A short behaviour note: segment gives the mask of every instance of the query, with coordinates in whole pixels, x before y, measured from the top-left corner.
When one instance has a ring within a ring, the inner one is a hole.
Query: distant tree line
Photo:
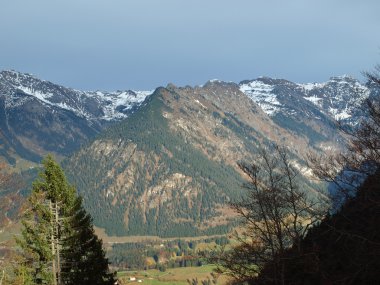
[[[214,250],[213,245],[220,247],[229,244],[228,238],[224,236],[211,238],[194,241],[187,241],[179,239],[162,243],[154,243],[150,242],[140,243],[134,243],[114,244],[108,254],[109,261],[113,267],[122,270],[128,269],[126,270],[158,269],[162,271],[168,268],[199,266],[206,264],[207,262],[203,254],[199,254],[204,251],[204,249],[200,250],[197,248],[198,244],[202,244],[208,250]]]

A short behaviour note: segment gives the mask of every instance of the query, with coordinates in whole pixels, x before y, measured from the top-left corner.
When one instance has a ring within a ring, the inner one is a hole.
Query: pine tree
[[[102,247],[102,242],[94,233],[91,216],[85,211],[82,205],[82,199],[78,196],[72,208],[71,207],[70,217],[68,221],[70,233],[64,242],[66,246],[62,253],[65,258],[65,266],[63,267],[62,278],[65,284],[78,284],[87,285],[114,284],[114,275],[108,272],[108,261],[105,257],[105,253]]]
[[[56,285],[67,284],[111,284],[114,280],[113,274],[108,273],[108,261],[102,248],[102,243],[94,233],[91,217],[87,214],[83,207],[81,198],[77,196],[75,188],[69,185],[61,168],[50,155],[43,160],[44,169],[40,174],[39,179],[33,183],[32,193],[29,199],[29,207],[25,214],[23,222],[22,238],[16,240],[23,251],[23,266],[29,269],[26,273],[32,284],[52,284]]]
[[[25,216],[22,222],[23,226],[22,234],[22,238],[17,240],[23,251],[24,263],[29,269],[28,273],[35,284],[57,284],[57,275],[59,275],[59,270],[57,270],[59,263],[59,235],[60,226],[57,217],[59,214],[59,204],[62,205],[69,196],[69,188],[62,170],[54,161],[52,157],[49,156],[43,161],[44,171],[40,173],[39,178],[33,184],[32,193],[28,200],[29,206],[25,213]]]

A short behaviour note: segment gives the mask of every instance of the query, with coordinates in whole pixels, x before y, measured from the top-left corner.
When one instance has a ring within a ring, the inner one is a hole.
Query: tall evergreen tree
[[[22,232],[22,238],[16,240],[18,244],[22,249],[23,253],[22,265],[18,269],[22,266],[22,267],[26,269],[23,273],[30,282],[29,284],[51,284],[53,277],[51,268],[52,266],[53,254],[50,242],[51,232],[50,225],[52,217],[46,204],[43,203],[45,194],[33,191],[29,199],[30,209],[26,212],[22,223],[23,227]]]
[[[29,199],[29,206],[23,221],[22,237],[17,240],[23,251],[24,263],[29,269],[27,273],[32,284],[110,284],[114,281],[113,274],[108,273],[108,261],[102,248],[102,242],[97,237],[94,232],[91,218],[83,208],[81,198],[76,195],[76,190],[67,181],[62,169],[51,156],[47,156],[43,162],[44,169],[40,174],[39,179],[33,183],[32,193]]]
[[[33,183],[32,193],[28,200],[29,204],[22,222],[24,227],[22,231],[22,238],[17,240],[23,251],[25,259],[25,263],[30,268],[29,272],[34,283],[37,284],[57,284],[59,277],[60,260],[59,247],[61,246],[59,241],[62,223],[62,219],[61,215],[65,207],[70,207],[70,197],[72,198],[74,193],[72,188],[68,184],[62,170],[52,157],[48,156],[43,162],[44,170],[39,174],[39,178]]]
[[[102,247],[102,241],[95,235],[91,217],[84,209],[82,205],[82,199],[78,196],[70,210],[68,221],[69,228],[69,233],[64,241],[65,246],[61,254],[65,257],[65,262],[62,271],[62,279],[65,284],[99,285],[104,284],[114,284],[114,275],[108,272],[108,261],[105,257],[105,253]]]

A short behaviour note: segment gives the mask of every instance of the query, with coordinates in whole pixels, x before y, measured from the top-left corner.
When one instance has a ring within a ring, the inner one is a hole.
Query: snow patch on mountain
[[[18,85],[20,86],[16,86],[16,89],[20,90],[26,94],[31,95],[35,97],[41,101],[46,103],[50,103],[50,101],[48,99],[52,97],[53,95],[52,93],[48,93],[42,92],[38,90],[34,90],[31,88],[27,86],[26,86]]]
[[[312,90],[316,88],[322,88],[327,84],[325,83],[306,83],[304,84],[297,84],[301,87],[307,92]]]
[[[260,106],[264,112],[270,116],[274,115],[280,110],[281,104],[277,99],[277,95],[273,93],[273,86],[262,82],[258,80],[254,80],[244,84],[240,84],[240,90],[248,96],[252,100]]]
[[[338,110],[340,109],[330,107],[328,111],[329,111],[329,113],[333,115],[336,120],[341,120],[346,119],[351,117],[351,114],[349,114],[349,110],[347,108],[343,111]]]
[[[303,97],[307,100],[313,103],[313,104],[319,106],[317,107],[322,107],[322,101],[323,99],[318,97],[314,95],[314,96],[307,97]]]
[[[102,102],[104,115],[101,119],[109,121],[116,120],[125,118],[128,116],[124,113],[131,109],[135,106],[141,104],[145,100],[147,96],[151,95],[154,91],[126,91],[108,92],[104,92],[99,91],[95,92],[85,92],[84,95],[90,97],[94,97],[101,102]]]

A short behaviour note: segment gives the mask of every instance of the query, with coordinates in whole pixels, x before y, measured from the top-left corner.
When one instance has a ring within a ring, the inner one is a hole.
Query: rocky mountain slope
[[[312,149],[316,151],[338,149],[344,140],[338,130],[334,114],[314,100],[310,102],[310,88],[284,80],[262,78],[252,81],[244,81],[238,84],[213,80],[200,87],[177,87],[171,84],[164,88],[158,88],[141,109],[118,125],[110,128],[89,145],[77,152],[67,161],[66,170],[85,198],[86,204],[96,221],[111,234],[157,234],[163,236],[195,235],[221,233],[233,225],[230,213],[226,213],[225,203],[241,195],[242,178],[235,164],[240,160],[252,161],[258,148],[273,143],[287,145],[292,153],[294,165],[298,167],[307,175],[304,159],[306,153]],[[370,92],[350,94],[360,100]],[[305,189],[312,189],[313,185],[305,183]],[[330,94],[320,92],[325,98]]]
[[[322,83],[297,84],[286,80],[278,79],[273,79],[264,77],[249,81],[244,81],[240,82],[240,90],[253,100],[258,103],[267,114],[274,118],[279,113],[284,113],[288,116],[299,115],[304,118],[313,119],[320,116],[319,112],[336,120],[345,123],[357,123],[361,115],[360,108],[362,101],[378,90],[362,84],[357,80],[344,74],[343,76],[331,77],[329,81]],[[305,101],[311,102],[316,107],[312,108]]]
[[[111,123],[124,119],[132,111],[143,102],[149,92],[120,91],[114,92],[87,92],[71,89],[38,79],[29,74],[25,74],[12,71],[1,71],[0,76],[0,154],[13,164],[16,162],[16,158],[22,158],[29,161],[39,162],[42,155],[51,152],[65,156],[77,149]]]
[[[27,161],[38,161],[42,155],[49,151],[68,158],[64,164],[67,174],[83,196],[85,204],[95,219],[95,224],[104,228],[110,234],[146,234],[166,236],[178,236],[223,233],[236,222],[224,204],[241,195],[242,176],[235,163],[240,160],[250,161],[259,147],[276,143],[288,146],[295,166],[306,176],[310,174],[304,163],[305,154],[310,150],[321,151],[339,149],[344,140],[337,127],[337,118],[345,123],[354,124],[364,115],[356,109],[365,98],[378,92],[347,76],[331,78],[327,83],[297,84],[286,80],[265,78],[243,81],[238,84],[212,80],[199,87],[179,87],[169,84],[166,88],[160,87],[150,97],[148,92],[121,91],[113,92],[87,92],[70,89],[17,72],[0,72],[0,155],[10,161],[22,158]],[[308,192],[314,186],[305,181],[305,188]]]

